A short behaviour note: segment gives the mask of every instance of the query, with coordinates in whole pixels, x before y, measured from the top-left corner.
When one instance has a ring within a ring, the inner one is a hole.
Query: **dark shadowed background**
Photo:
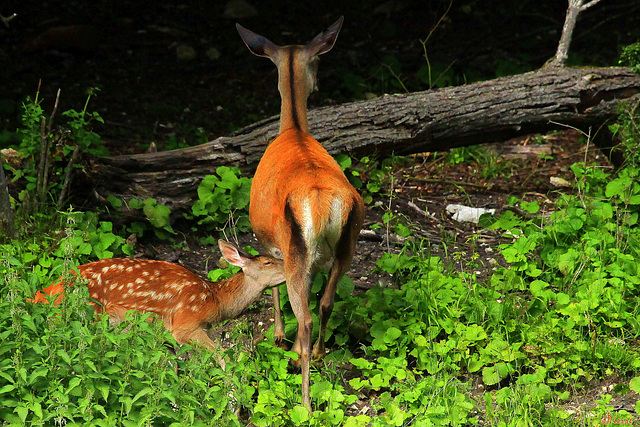
[[[251,55],[241,41],[234,27],[235,21],[279,44],[304,43],[344,14],[344,25],[334,50],[323,56],[319,73],[320,93],[311,96],[311,107],[345,102],[386,93],[423,90],[433,86],[456,85],[539,68],[554,55],[564,20],[566,2],[561,0],[499,1],[387,1],[258,2],[184,1],[39,1],[5,0],[0,7],[1,15],[19,14],[7,27],[0,24],[0,148],[14,143],[23,99],[34,96],[41,80],[41,98],[46,111],[51,111],[57,89],[61,88],[60,111],[83,108],[88,88],[99,87],[99,95],[91,100],[89,110],[99,112],[106,122],[95,129],[112,153],[144,151],[153,140],[161,150],[196,144],[228,133],[279,111],[275,67],[268,61]],[[621,48],[640,39],[640,3],[636,0],[604,0],[580,15],[571,50],[571,65],[615,65]],[[429,37],[426,47],[428,62],[422,42]]]

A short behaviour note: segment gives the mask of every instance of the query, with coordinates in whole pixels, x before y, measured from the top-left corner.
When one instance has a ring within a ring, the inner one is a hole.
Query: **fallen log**
[[[577,68],[549,67],[528,73],[456,87],[405,94],[383,96],[377,99],[315,109],[309,112],[310,132],[333,154],[348,153],[356,157],[374,154],[384,156],[448,150],[452,148],[504,140],[526,134],[547,132],[561,127],[559,123],[584,130],[596,130],[615,118],[618,101],[627,99],[637,102],[640,98],[640,76],[627,68]],[[238,166],[249,175],[254,170],[268,142],[278,134],[278,117],[274,116],[247,127],[227,137],[221,137],[202,145],[162,152],[95,158],[85,172],[100,197],[111,194],[123,199],[151,197],[168,206],[176,213],[189,208],[195,198],[195,191],[201,180],[221,165]]]

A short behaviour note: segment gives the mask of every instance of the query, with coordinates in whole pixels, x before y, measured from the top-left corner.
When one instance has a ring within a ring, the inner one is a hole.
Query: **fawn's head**
[[[222,255],[227,262],[238,267],[242,268],[246,282],[265,288],[275,286],[285,281],[283,261],[266,255],[261,255],[253,256],[243,251],[232,244],[223,240],[219,240],[218,242]]]

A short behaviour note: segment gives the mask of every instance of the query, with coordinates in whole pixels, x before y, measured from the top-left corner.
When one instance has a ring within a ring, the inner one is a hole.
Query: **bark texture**
[[[608,122],[615,119],[618,100],[640,98],[640,77],[627,68],[577,68],[549,67],[537,71],[463,86],[399,95],[386,95],[377,99],[315,109],[309,112],[311,134],[333,155],[346,152],[357,157],[376,153],[383,156],[393,153],[401,155],[423,152],[448,150],[452,148],[499,141],[526,134],[549,131],[563,127],[557,123],[594,132]],[[99,197],[111,194],[124,199],[153,197],[176,212],[189,208],[196,197],[195,191],[202,178],[222,165],[238,166],[246,173],[252,173],[269,141],[278,134],[278,117],[274,116],[245,128],[228,137],[222,137],[198,146],[163,152],[96,158],[86,172]]]

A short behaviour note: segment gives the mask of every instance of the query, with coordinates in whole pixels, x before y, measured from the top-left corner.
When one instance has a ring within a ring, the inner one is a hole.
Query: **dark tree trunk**
[[[0,152],[0,237],[4,234],[10,238],[16,237],[15,233],[13,209],[12,210],[10,199],[8,186],[4,169],[2,154]],[[1,242],[4,239],[0,239]]]
[[[457,147],[500,141],[525,134],[546,132],[566,125],[594,132],[609,121],[615,120],[618,100],[640,97],[640,76],[625,68],[576,68],[551,67],[532,72],[458,87],[399,95],[386,95],[377,99],[310,110],[309,117],[311,133],[334,155],[345,151],[356,157],[377,153],[382,156],[446,150]],[[99,195],[105,196],[110,193],[123,199],[153,197],[176,212],[190,207],[195,197],[195,190],[204,176],[213,173],[220,164],[238,166],[248,175],[254,170],[268,142],[278,134],[278,117],[274,116],[243,129],[228,137],[223,137],[198,146],[164,152],[97,158],[86,171]]]

